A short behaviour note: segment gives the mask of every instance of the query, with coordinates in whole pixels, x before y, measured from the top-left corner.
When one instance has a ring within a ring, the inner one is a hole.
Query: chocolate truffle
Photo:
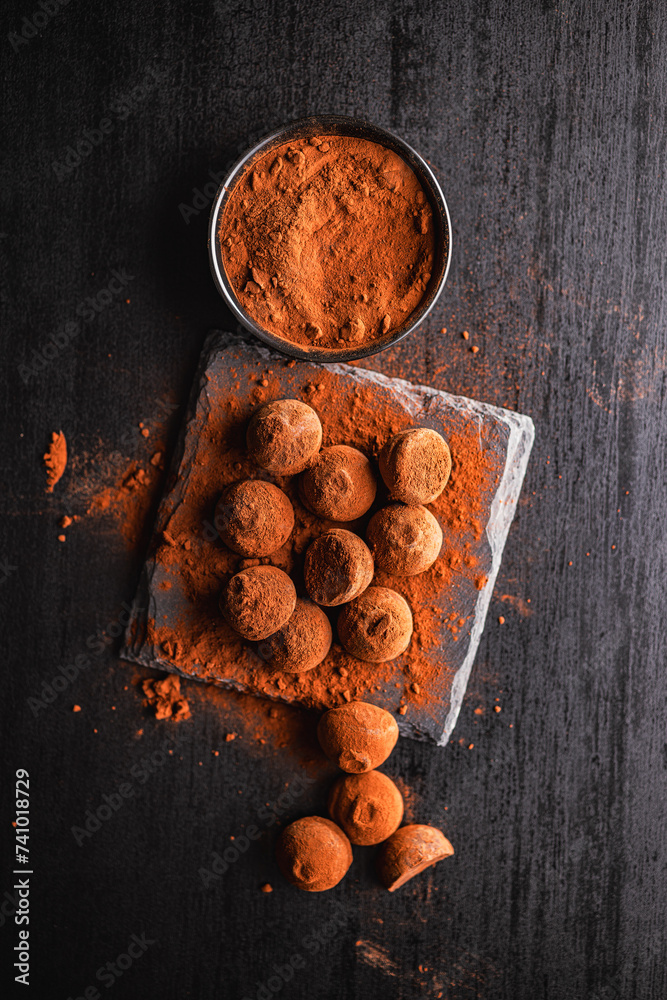
[[[306,589],[310,597],[319,604],[326,606],[335,606],[348,602],[362,593],[371,583],[374,572],[374,562],[370,550],[360,537],[345,529],[331,529],[314,540],[306,551],[304,563],[304,580]]]
[[[382,662],[393,659],[405,651],[410,643],[413,629],[412,614],[406,600],[395,591],[388,588],[372,586],[343,608],[338,619],[338,633],[342,644],[350,655],[367,662]]]
[[[274,634],[264,641],[260,650],[261,656],[277,669],[292,673],[302,673],[314,668],[324,660],[332,644],[332,628],[326,615],[315,603],[297,598],[295,610],[287,622]]]
[[[354,448],[344,445],[335,445],[321,450],[301,478],[299,488],[302,501],[311,512],[322,518],[342,522],[351,521],[362,516],[371,506],[375,498],[377,484],[370,462],[363,453]]]
[[[273,484],[259,480],[247,480],[230,485],[223,493],[216,507],[214,525],[223,542],[233,551],[245,557],[258,557],[270,555],[286,542],[294,526],[294,511],[286,494]]]
[[[404,807],[402,796],[394,782],[381,772],[374,770],[359,774],[350,774],[340,777],[332,787],[328,801],[328,810],[331,817],[344,831],[353,845],[375,845],[387,839],[397,830],[403,817]]]
[[[413,506],[395,504],[384,508],[375,513],[368,524],[367,539],[379,569],[397,576],[412,576],[423,572],[431,566],[438,556],[442,545],[443,533],[437,520],[429,510],[421,505]]]
[[[230,626],[247,639],[258,641],[267,638],[283,626],[291,616],[296,606],[296,592],[293,582],[287,574],[276,567],[260,565],[245,569],[233,576],[223,589],[220,599],[220,610]]]
[[[392,437],[384,446],[379,457],[379,465],[382,478],[395,499],[411,505],[431,503],[440,495],[450,476],[452,462],[449,447],[440,434],[434,430],[422,427],[402,431]]]
[[[325,891],[337,885],[346,874],[352,862],[352,851],[350,843],[343,831],[331,821],[318,816],[311,816],[296,820],[284,829],[279,838],[276,849],[276,858],[279,868],[288,881],[302,890],[313,892]]]
[[[377,864],[380,880],[391,893],[426,868],[453,854],[454,850],[451,844],[440,830],[426,825],[415,824],[400,828],[388,839],[381,849]]]
[[[393,716],[384,709],[366,702],[354,701],[327,711],[320,720],[317,732],[319,742],[326,756],[340,768],[349,773],[368,772],[382,764],[390,755],[398,740],[398,726]]]
[[[246,435],[247,448],[254,462],[262,468],[278,476],[291,476],[303,471],[320,449],[322,438],[322,427],[317,413],[305,403],[296,399],[283,399],[268,403],[257,410],[251,418]]]

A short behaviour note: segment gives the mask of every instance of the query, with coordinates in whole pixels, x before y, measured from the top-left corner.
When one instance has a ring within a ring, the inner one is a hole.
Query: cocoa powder
[[[281,339],[305,346],[334,349],[365,345],[384,338],[403,323],[419,305],[431,278],[435,243],[432,210],[416,175],[401,157],[375,142],[344,136],[327,135],[308,140],[296,140],[275,148],[253,163],[236,183],[222,216],[218,233],[226,274],[244,310],[262,327]]]

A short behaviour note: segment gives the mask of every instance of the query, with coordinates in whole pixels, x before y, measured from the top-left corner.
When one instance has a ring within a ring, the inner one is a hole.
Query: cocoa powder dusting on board
[[[313,708],[327,707],[390,689],[393,705],[402,715],[408,702],[428,705],[430,679],[448,675],[447,655],[439,650],[443,611],[435,602],[444,591],[448,601],[444,624],[453,643],[472,625],[459,604],[458,598],[480,578],[479,553],[484,523],[501,470],[491,466],[476,423],[448,436],[454,465],[446,490],[430,507],[443,529],[443,550],[433,565],[420,576],[400,579],[377,572],[374,585],[393,588],[406,598],[414,616],[414,634],[397,679],[395,662],[367,664],[348,655],[336,642],[322,664],[304,674],[288,674],[274,669],[258,644],[248,644],[225,623],[218,610],[218,598],[223,584],[246,563],[223,545],[212,529],[216,503],[225,486],[245,478],[267,478],[249,459],[245,447],[245,429],[256,406],[284,395],[284,388],[266,372],[240,364],[232,370],[233,377],[255,385],[250,402],[224,396],[213,381],[208,384],[209,403],[196,419],[197,455],[184,495],[162,515],[162,534],[155,542],[153,583],[176,593],[177,614],[167,620],[148,620],[148,640],[163,659],[200,680],[229,682],[269,698],[296,701]],[[346,443],[365,452],[377,470],[377,454],[389,436],[412,424],[408,413],[398,404],[379,394],[373,384],[343,389],[332,370],[318,371],[316,385],[304,378],[299,385],[301,396],[321,415],[324,433],[323,446]],[[312,539],[335,525],[310,514],[299,500],[296,478],[273,477],[276,485],[288,495],[295,509],[295,526],[290,538],[275,554],[252,562],[275,566],[293,575],[299,596],[305,596],[302,574],[303,556]],[[365,516],[344,526],[364,537],[366,524],[375,509],[389,501],[381,486],[375,504]]]
[[[279,146],[252,164],[236,183],[223,214],[218,232],[225,270],[243,308],[261,326],[280,338],[305,346],[334,349],[370,344],[399,327],[418,306],[431,279],[435,241],[432,210],[415,173],[399,155],[376,143],[351,137],[326,135],[309,140],[301,139]]]

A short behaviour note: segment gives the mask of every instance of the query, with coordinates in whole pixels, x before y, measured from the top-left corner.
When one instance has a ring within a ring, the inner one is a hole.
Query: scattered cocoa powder
[[[67,463],[67,447],[65,435],[62,431],[57,432],[52,432],[51,440],[43,457],[44,463],[46,468],[47,480],[46,492],[52,493],[55,486],[63,476]]]
[[[144,705],[154,707],[156,720],[171,719],[176,722],[191,718],[191,713],[187,699],[181,695],[180,680],[176,675],[168,674],[162,679],[147,678],[143,681],[142,687],[145,697]]]
[[[331,607],[346,603],[358,596],[370,585],[374,574],[373,558],[367,546],[360,537],[345,529],[330,529],[314,540],[306,551],[303,570],[305,587],[310,597],[319,604]]]
[[[281,339],[307,346],[336,349],[344,345],[362,346],[383,338],[402,325],[420,303],[431,278],[435,243],[432,209],[414,172],[400,156],[376,143],[345,136],[326,135],[316,143],[303,139],[279,146],[251,164],[237,182],[222,216],[218,233],[226,274],[246,312],[262,327]]]

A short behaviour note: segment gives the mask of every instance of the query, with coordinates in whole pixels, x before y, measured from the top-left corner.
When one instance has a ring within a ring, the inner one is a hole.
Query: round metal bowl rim
[[[209,219],[208,234],[209,261],[216,287],[238,321],[267,345],[290,357],[322,363],[335,363],[346,362],[377,354],[397,344],[415,330],[432,310],[439,298],[447,279],[451,262],[452,229],[448,205],[434,173],[424,158],[400,136],[365,119],[339,115],[321,115],[299,119],[284,125],[261,138],[236,161],[219,187],[214,198]],[[247,166],[265,149],[277,144],[282,137],[287,141],[297,133],[306,130],[316,133],[335,127],[370,131],[373,135],[368,139],[380,143],[383,135],[407,155],[402,156],[421,181],[420,170],[437,197],[438,203],[436,207],[444,218],[447,240],[447,257],[440,279],[428,298],[427,304],[418,306],[398,330],[369,344],[356,348],[326,349],[308,348],[276,336],[255,322],[242,308],[226,275],[222,261],[218,259],[217,229],[222,209],[228,195]]]

